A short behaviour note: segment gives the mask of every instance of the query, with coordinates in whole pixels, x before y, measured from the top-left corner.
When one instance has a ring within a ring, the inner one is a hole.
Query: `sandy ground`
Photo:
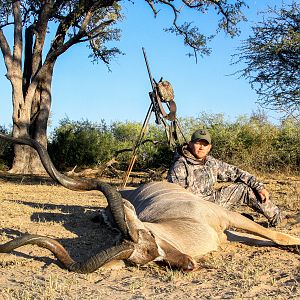
[[[218,251],[208,254],[200,262],[200,270],[190,273],[183,273],[165,266],[153,264],[141,267],[127,266],[125,268],[112,270],[100,269],[93,273],[86,275],[71,273],[63,269],[54,256],[47,250],[30,245],[22,247],[8,254],[0,254],[0,300],[7,299],[110,299],[259,299],[300,299],[300,282],[299,249],[283,247],[258,247],[235,243],[225,243]],[[113,234],[110,230],[90,221],[97,211],[106,206],[106,199],[98,192],[75,192],[56,185],[50,179],[39,177],[32,178],[11,176],[1,173],[0,178],[0,244],[26,232],[49,236],[61,242],[75,260],[82,260],[111,244]],[[300,178],[292,177],[275,177],[264,179],[268,189],[272,192],[273,200],[287,211],[294,214],[300,212]],[[300,226],[288,224],[275,229],[300,237]],[[255,213],[251,212],[256,221],[264,225],[264,219]]]

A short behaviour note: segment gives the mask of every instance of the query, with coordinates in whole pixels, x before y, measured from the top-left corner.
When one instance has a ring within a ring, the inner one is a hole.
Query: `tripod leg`
[[[145,118],[143,124],[142,128],[140,132],[139,136],[132,154],[130,162],[127,170],[123,180],[122,187],[125,188],[129,178],[129,177],[135,162],[137,158],[138,153],[138,149],[141,144],[142,140],[143,139],[146,132],[146,130],[148,126],[152,112],[153,105],[151,103]]]

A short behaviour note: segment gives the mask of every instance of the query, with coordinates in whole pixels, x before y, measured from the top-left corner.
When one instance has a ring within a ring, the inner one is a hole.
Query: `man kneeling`
[[[262,182],[259,182],[256,177],[234,166],[219,160],[209,155],[212,146],[211,141],[211,136],[207,130],[202,129],[194,132],[189,143],[184,145],[176,156],[175,161],[168,171],[168,181],[178,184],[195,194],[206,200],[214,202],[228,209],[232,209],[235,206],[243,204],[247,205],[256,211],[263,214],[269,221],[270,226],[276,226],[283,220],[283,213],[270,199],[269,193]],[[235,183],[228,186],[223,187],[219,189],[214,189],[214,185],[217,181],[226,182],[230,181]]]

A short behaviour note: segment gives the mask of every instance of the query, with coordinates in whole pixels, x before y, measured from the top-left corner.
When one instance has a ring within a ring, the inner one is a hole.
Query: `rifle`
[[[160,115],[160,109],[159,100],[160,102],[159,96],[157,90],[157,85],[154,79],[151,74],[150,68],[148,62],[146,54],[144,47],[142,47],[142,49],[146,65],[150,81],[152,89],[152,92],[149,92],[149,96],[151,100],[152,106],[152,110],[155,114],[156,119],[155,121],[157,125],[161,124]]]

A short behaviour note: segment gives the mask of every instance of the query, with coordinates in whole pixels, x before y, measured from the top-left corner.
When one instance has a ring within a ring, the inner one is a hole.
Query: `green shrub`
[[[0,169],[2,170],[6,170],[12,165],[13,157],[13,145],[10,143],[5,142],[7,141],[1,140],[0,141]],[[10,131],[4,126],[0,126],[0,132],[4,134],[10,134]]]
[[[157,125],[149,124],[148,128],[146,129],[142,139],[140,139],[141,136],[142,124],[135,122],[117,122],[112,125],[112,134],[116,140],[117,150],[126,149],[134,149],[138,141],[142,142],[137,148],[138,158],[134,166],[134,170],[152,168],[167,167],[173,156],[172,152],[168,146],[166,135],[162,127]],[[132,155],[132,151],[122,153],[118,156],[118,160],[122,163],[123,168],[127,169],[128,164]],[[149,141],[144,143],[143,141]]]
[[[279,132],[274,140],[272,145],[277,154],[277,158],[276,162],[275,169],[284,170],[288,172],[293,171],[300,171],[300,122],[294,119],[288,119],[283,121],[280,128]]]
[[[88,167],[103,163],[112,157],[115,147],[115,142],[111,133],[104,121],[99,124],[92,123],[88,121],[71,121],[67,118],[60,122],[59,127],[55,129],[51,138],[51,142],[48,147],[49,152],[55,164],[61,169],[73,167],[76,165],[79,167]]]
[[[190,118],[184,119],[182,123],[188,139],[190,138],[192,132],[200,128],[207,128],[211,133],[213,142],[212,155],[217,158],[227,162],[238,166],[243,169],[251,171],[270,172],[300,172],[300,122],[293,119],[288,119],[277,125],[270,123],[265,115],[260,113],[249,116],[240,116],[234,122],[225,120],[224,115],[220,114],[213,114],[201,113],[198,118]]]
[[[114,156],[119,150],[128,149],[134,149],[141,133],[142,125],[136,122],[114,122],[110,127],[103,121],[99,124],[87,121],[75,122],[66,118],[60,122],[59,126],[53,132],[48,148],[49,153],[55,165],[60,169],[72,168],[77,165],[79,167],[91,167],[106,162]],[[168,146],[165,133],[162,127],[150,124],[146,131],[142,141],[149,140],[149,142],[143,143],[138,147],[138,159],[134,167],[135,170],[151,168],[168,167],[172,160],[173,154]],[[121,169],[127,169],[130,159],[132,155],[132,151],[125,151],[116,156]]]
[[[265,115],[260,113],[252,114],[252,116],[241,116],[233,121],[226,120],[223,114],[212,114],[202,113],[196,118],[183,118],[179,120],[182,131],[188,141],[192,133],[199,128],[207,128],[211,133],[213,142],[212,155],[219,159],[238,166],[246,171],[275,172],[300,172],[300,122],[292,119],[287,119],[278,125],[271,124]],[[126,171],[133,151],[119,151],[125,149],[134,149],[142,129],[142,124],[137,122],[115,122],[108,126],[103,119],[98,123],[93,123],[86,120],[82,121],[72,121],[67,118],[62,120],[52,134],[49,141],[48,150],[55,165],[61,170],[75,167],[90,167],[107,162],[119,152],[117,159],[120,168]],[[171,165],[174,155],[167,143],[166,134],[162,125],[149,124],[142,140],[150,140],[138,146],[138,157],[133,170],[167,168]],[[12,164],[12,145],[0,140],[0,168],[6,168]],[[7,134],[8,130],[0,125],[0,131]]]

